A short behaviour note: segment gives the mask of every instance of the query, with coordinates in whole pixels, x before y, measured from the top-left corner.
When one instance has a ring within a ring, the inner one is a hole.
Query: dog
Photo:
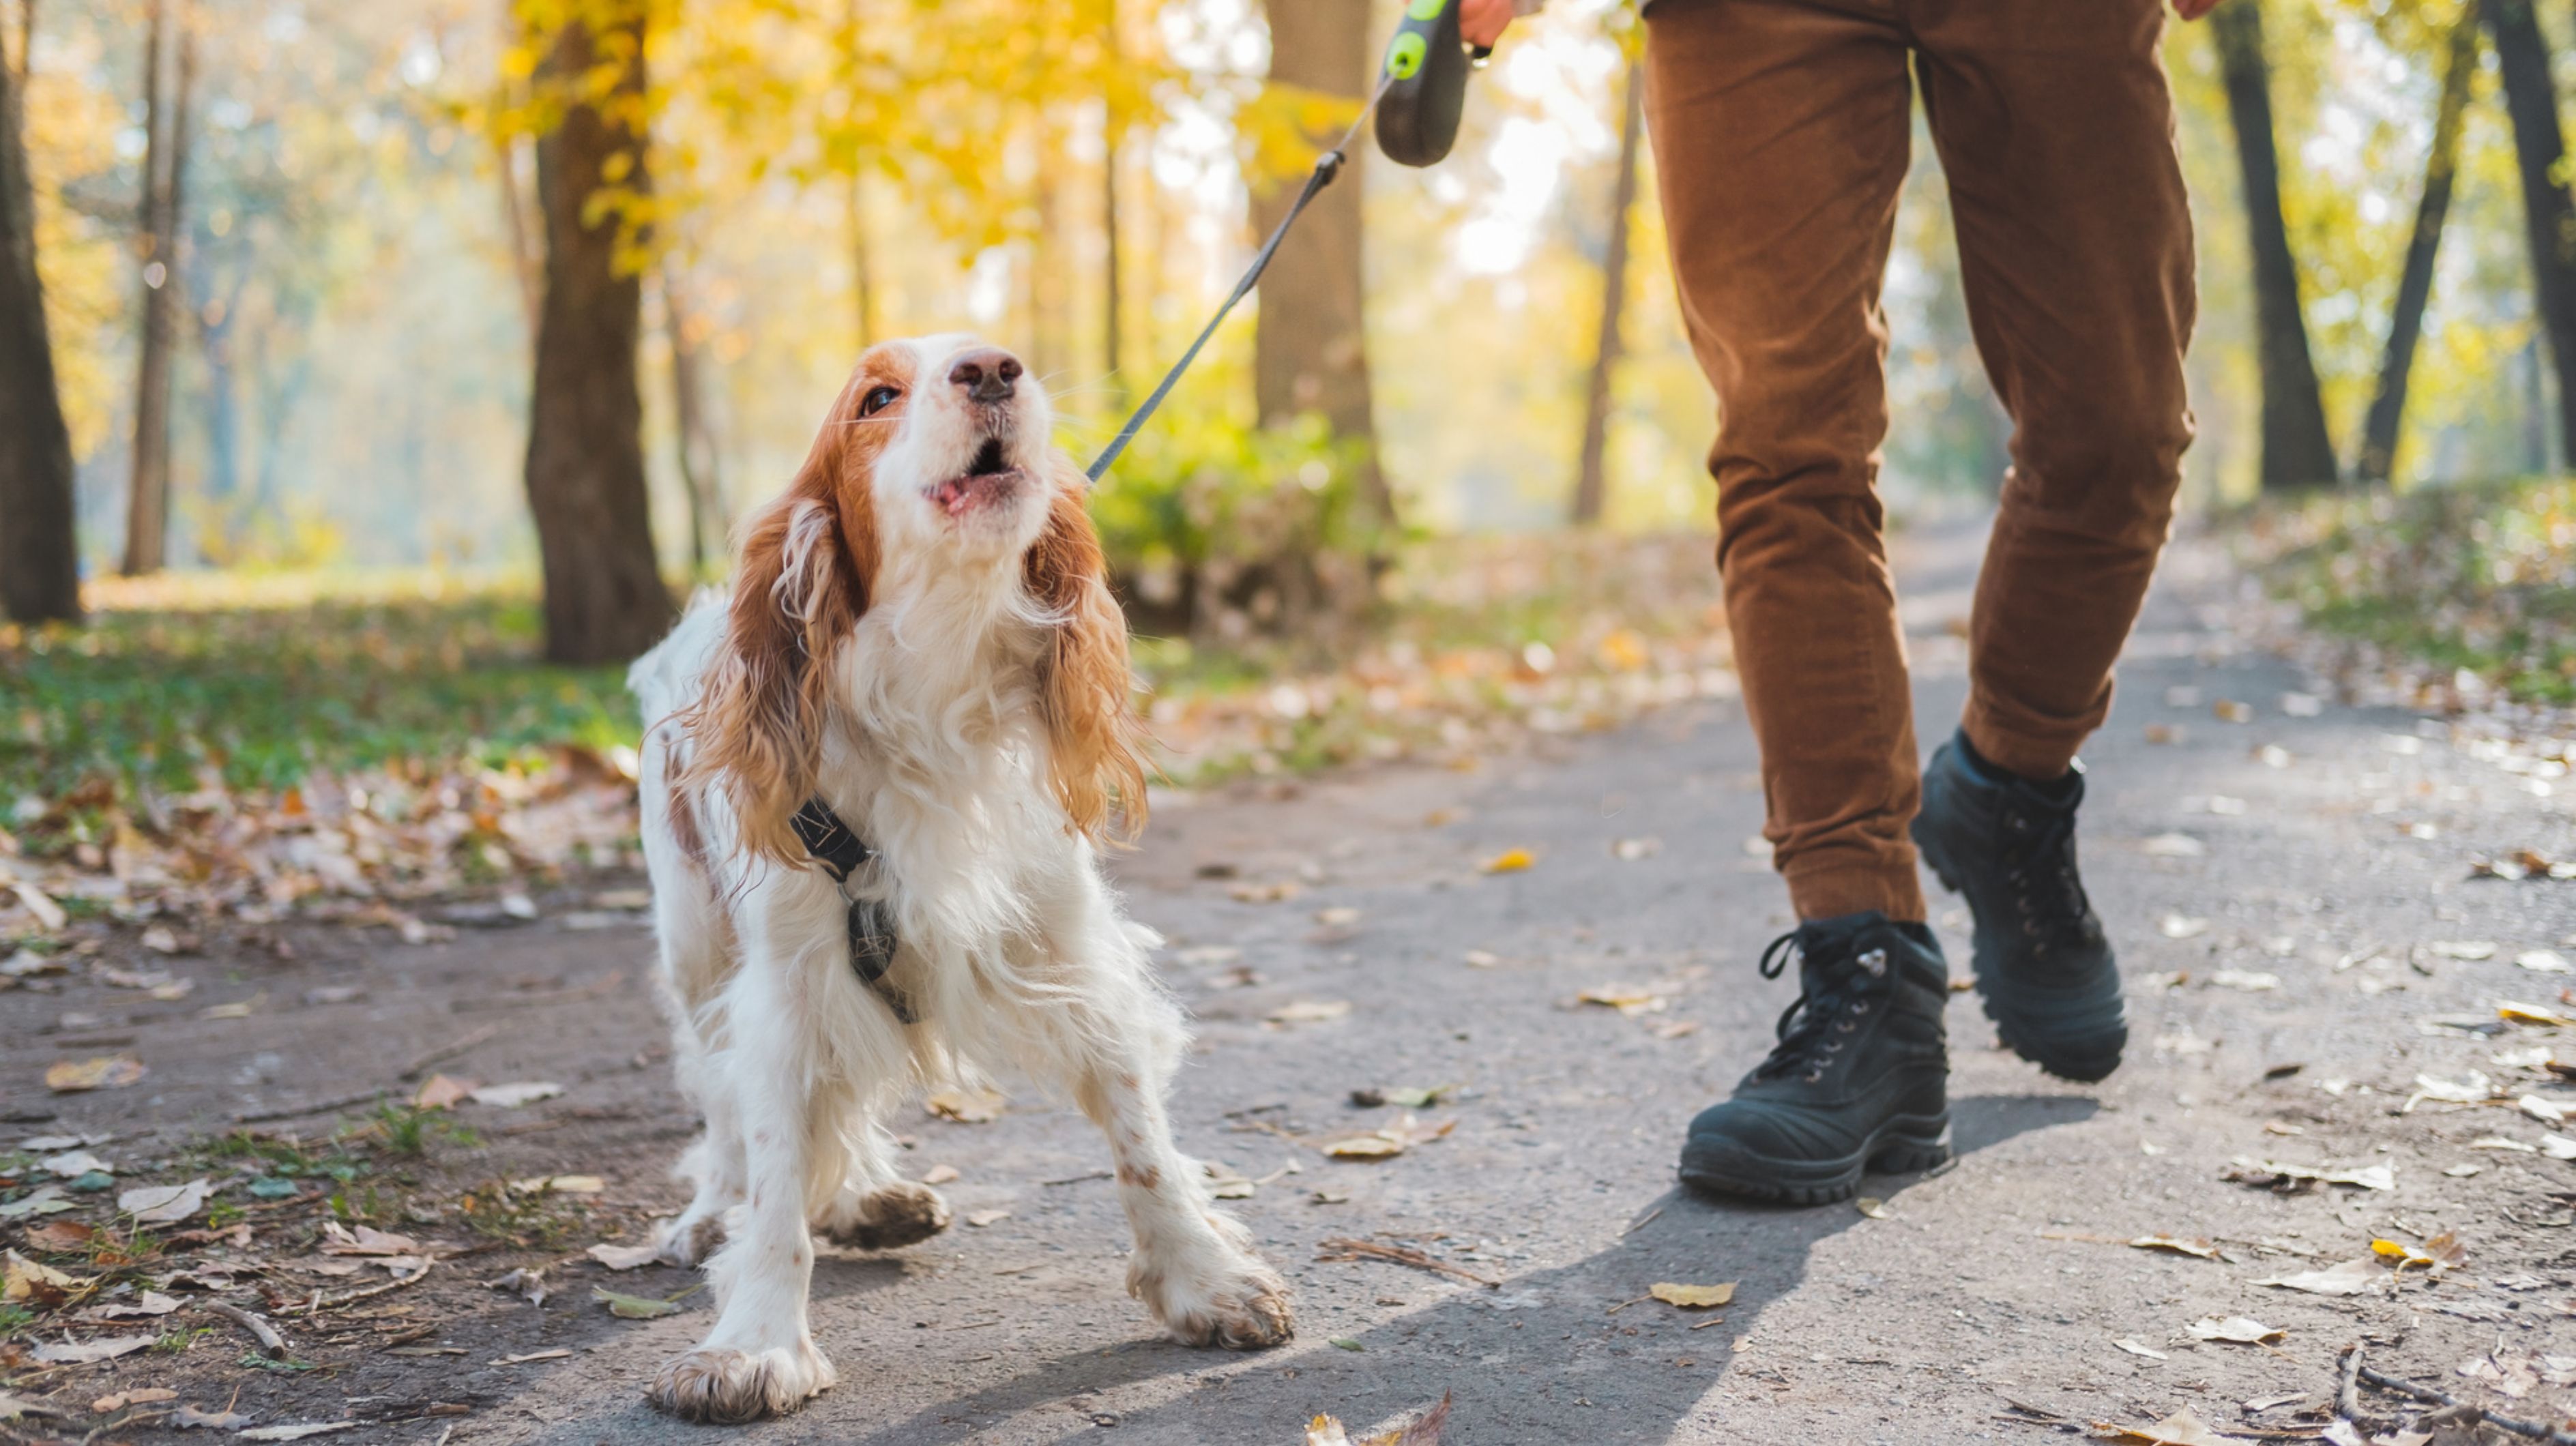
[[[981,1078],[981,1066],[1005,1059],[1063,1090],[1105,1134],[1134,1241],[1127,1287],[1171,1336],[1194,1345],[1265,1348],[1293,1334],[1288,1291],[1238,1223],[1213,1206],[1202,1167],[1175,1149],[1163,1103],[1185,1039],[1182,1014],[1150,970],[1156,935],[1125,918],[1100,864],[1114,830],[1142,825],[1145,780],[1125,629],[1086,510],[1087,479],[1051,442],[1051,404],[1014,356],[966,335],[874,345],[857,363],[790,488],[747,524],[730,595],[706,594],[629,674],[647,725],[640,769],[642,827],[678,1081],[706,1123],[677,1168],[695,1193],[657,1238],[664,1261],[707,1268],[719,1311],[703,1342],[662,1365],[647,1392],[652,1404],[688,1421],[743,1422],[792,1411],[836,1379],[808,1326],[814,1234],[858,1248],[893,1248],[932,1237],[950,1220],[936,1193],[899,1175],[887,1114],[916,1087]]]

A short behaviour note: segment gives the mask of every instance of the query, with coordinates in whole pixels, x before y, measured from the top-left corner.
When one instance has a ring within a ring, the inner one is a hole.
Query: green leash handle
[[[1491,51],[1466,47],[1461,35],[1457,0],[1409,0],[1386,54],[1381,79],[1385,91],[1376,113],[1375,134],[1380,150],[1394,162],[1416,168],[1432,166],[1449,154],[1459,130],[1468,75]]]

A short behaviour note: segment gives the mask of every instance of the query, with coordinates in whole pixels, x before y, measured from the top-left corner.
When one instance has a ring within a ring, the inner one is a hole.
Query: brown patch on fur
[[[687,863],[704,879],[712,883],[714,878],[712,863],[708,855],[704,833],[698,819],[692,793],[684,787],[669,786],[667,790],[668,819],[672,835]]]
[[[679,784],[721,787],[735,812],[744,845],[755,854],[795,868],[808,862],[788,819],[813,790],[820,755],[830,655],[864,614],[877,565],[878,541],[869,490],[869,475],[905,402],[899,400],[864,421],[857,416],[860,399],[881,385],[907,390],[912,380],[910,351],[890,345],[866,353],[835,403],[789,491],[750,524],[730,601],[724,651],[709,670],[704,694],[676,716],[696,744]]]
[[[1050,784],[1076,830],[1098,839],[1108,830],[1112,813],[1118,814],[1117,834],[1131,838],[1145,823],[1144,730],[1133,706],[1126,620],[1107,587],[1102,549],[1085,507],[1086,484],[1067,459],[1060,463],[1047,528],[1026,558],[1025,577],[1030,592],[1062,620],[1054,629],[1049,651],[1041,658],[1040,713],[1050,736]]]
[[[1120,1183],[1149,1190],[1157,1189],[1160,1180],[1159,1169],[1152,1166],[1137,1168],[1121,1165],[1116,1173]]]

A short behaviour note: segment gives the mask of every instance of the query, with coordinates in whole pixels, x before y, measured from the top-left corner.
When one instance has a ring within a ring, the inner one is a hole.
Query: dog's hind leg
[[[952,1220],[945,1201],[928,1185],[902,1178],[895,1167],[891,1138],[881,1126],[874,1104],[864,1101],[841,1127],[848,1160],[841,1184],[831,1200],[813,1217],[814,1228],[838,1245],[881,1251],[915,1244],[947,1229]]]

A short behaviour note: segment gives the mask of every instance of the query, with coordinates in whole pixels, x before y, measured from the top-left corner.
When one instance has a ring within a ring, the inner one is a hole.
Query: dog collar
[[[878,900],[846,899],[846,929],[853,970],[889,1007],[903,1024],[919,1022],[907,996],[886,978],[899,941],[890,909]],[[839,884],[844,885],[857,869],[880,857],[877,850],[856,834],[819,796],[809,797],[791,818],[791,824],[810,856]]]

